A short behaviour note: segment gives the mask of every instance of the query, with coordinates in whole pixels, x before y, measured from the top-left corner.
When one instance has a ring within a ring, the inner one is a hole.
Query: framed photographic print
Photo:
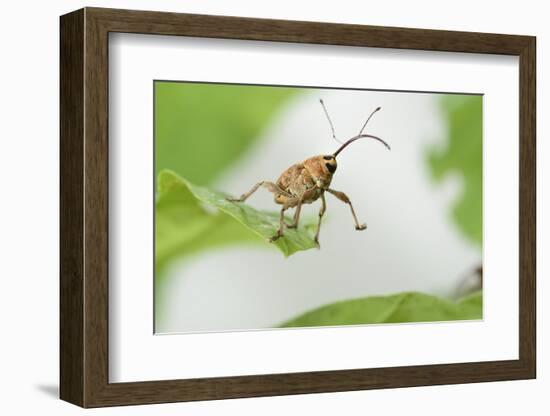
[[[92,407],[523,379],[536,377],[535,290],[535,37],[91,8],[61,16],[61,366],[60,398],[83,407]]]

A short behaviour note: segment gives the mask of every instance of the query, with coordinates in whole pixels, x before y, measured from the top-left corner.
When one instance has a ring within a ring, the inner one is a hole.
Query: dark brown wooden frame
[[[60,96],[61,164],[60,321],[60,398],[83,407],[90,407],[325,392],[536,378],[535,276],[536,224],[535,132],[536,88],[536,41],[534,37],[524,36],[321,23],[91,8],[85,8],[63,16],[60,20],[60,47],[61,85]],[[520,168],[520,194],[519,339],[519,360],[332,371],[125,383],[109,383],[108,376],[108,80],[108,33],[115,32],[356,46],[511,55],[519,56],[520,68],[519,136]]]

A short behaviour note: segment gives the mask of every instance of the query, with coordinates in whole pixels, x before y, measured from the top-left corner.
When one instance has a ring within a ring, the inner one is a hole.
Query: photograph
[[[483,230],[483,95],[446,92],[368,90],[309,86],[258,85],[157,80],[153,82],[155,214],[154,333],[163,334],[394,324],[482,320]]]
[[[544,19],[526,26],[516,10],[494,25],[493,9],[478,12],[478,25],[457,26],[461,13],[429,19],[411,10],[420,22],[391,18],[397,10],[336,17],[296,4],[293,16],[280,11],[204,10],[159,8],[123,9],[72,6],[51,16],[59,19],[58,33],[52,33],[59,59],[49,72],[57,81],[34,83],[54,95],[60,105],[44,106],[56,126],[43,130],[60,137],[51,173],[60,191],[52,208],[57,221],[44,221],[34,207],[45,198],[14,198],[19,210],[27,205],[45,226],[58,223],[58,255],[42,250],[52,245],[36,244],[46,261],[58,266],[56,286],[37,269],[38,284],[58,292],[50,295],[40,289],[31,301],[40,311],[28,323],[15,325],[31,335],[22,341],[35,346],[38,331],[46,330],[38,379],[17,363],[10,374],[33,381],[36,394],[59,398],[56,408],[129,408],[191,406],[242,407],[242,403],[288,402],[311,410],[319,400],[334,403],[330,411],[365,406],[340,402],[338,397],[367,398],[369,409],[387,409],[388,396],[406,412],[425,404],[425,387],[443,404],[472,402],[461,398],[466,391],[493,413],[495,402],[510,410],[503,388],[519,391],[534,410],[541,402],[540,363],[537,359],[540,320],[537,277],[540,230],[537,166],[537,100],[540,96],[540,40]],[[21,164],[14,154],[43,159],[45,152],[9,152],[13,175]],[[49,407],[23,389],[11,401]],[[28,253],[28,236],[21,233],[21,221],[10,221],[25,241],[19,244]],[[35,182],[11,180],[28,195],[36,195],[21,185]],[[33,133],[38,147],[53,141]],[[26,162],[24,172],[44,174]],[[42,34],[53,28],[47,13],[45,23]],[[15,123],[33,129],[46,123]],[[18,97],[29,100],[15,81]],[[27,285],[29,279],[7,279]],[[7,304],[13,312],[24,307]]]

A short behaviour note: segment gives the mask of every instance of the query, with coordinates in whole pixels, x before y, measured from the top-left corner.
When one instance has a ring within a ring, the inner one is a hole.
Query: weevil
[[[330,125],[333,138],[342,145],[332,154],[314,156],[291,166],[283,172],[275,183],[270,181],[261,181],[254,185],[251,190],[245,193],[238,198],[228,198],[228,201],[237,202],[243,202],[262,186],[274,194],[274,202],[282,206],[280,213],[279,227],[277,233],[268,240],[272,242],[283,236],[285,228],[298,228],[302,205],[312,203],[320,199],[321,205],[319,212],[316,233],[314,238],[317,245],[319,245],[319,236],[322,218],[326,210],[325,191],[331,194],[341,201],[349,205],[355,226],[355,229],[361,231],[367,228],[365,224],[358,221],[352,202],[345,193],[330,188],[331,182],[337,168],[337,156],[351,143],[362,138],[369,138],[377,140],[391,150],[390,146],[381,138],[368,134],[362,134],[371,117],[382,108],[377,108],[370,114],[357,135],[342,143],[336,137],[334,127],[323,101],[319,100]],[[290,208],[295,208],[293,221],[290,225],[285,222],[285,212]]]

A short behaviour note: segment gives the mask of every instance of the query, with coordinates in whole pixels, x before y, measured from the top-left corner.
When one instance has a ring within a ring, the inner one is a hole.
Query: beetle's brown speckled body
[[[283,172],[276,183],[279,188],[287,192],[290,196],[283,194],[275,194],[275,202],[282,205],[286,205],[290,208],[297,206],[301,196],[301,204],[309,204],[317,200],[323,192],[330,186],[333,175],[337,167],[336,159],[332,156],[325,156],[321,155],[306,159],[305,161],[293,165]]]
[[[336,157],[344,148],[354,141],[361,138],[372,138],[381,142],[389,149],[388,145],[381,139],[375,136],[365,134],[361,134],[371,116],[381,108],[377,108],[369,117],[358,135],[345,142],[334,154],[314,156],[291,166],[283,172],[275,183],[267,181],[259,182],[248,192],[236,199],[228,199],[235,202],[243,202],[261,186],[263,186],[273,193],[275,202],[281,205],[280,226],[276,234],[269,241],[273,241],[284,235],[284,228],[297,228],[299,221],[302,204],[310,204],[320,199],[322,204],[319,213],[319,219],[315,240],[318,245],[318,240],[322,216],[324,215],[326,208],[324,193],[328,192],[350,206],[356,229],[361,230],[367,229],[365,224],[359,224],[352,204],[348,197],[342,192],[331,189],[330,185],[337,168]],[[290,208],[296,208],[293,224],[287,224],[284,220],[284,212]],[[335,137],[334,130],[330,119],[322,101],[321,102],[331,126],[334,139]]]

